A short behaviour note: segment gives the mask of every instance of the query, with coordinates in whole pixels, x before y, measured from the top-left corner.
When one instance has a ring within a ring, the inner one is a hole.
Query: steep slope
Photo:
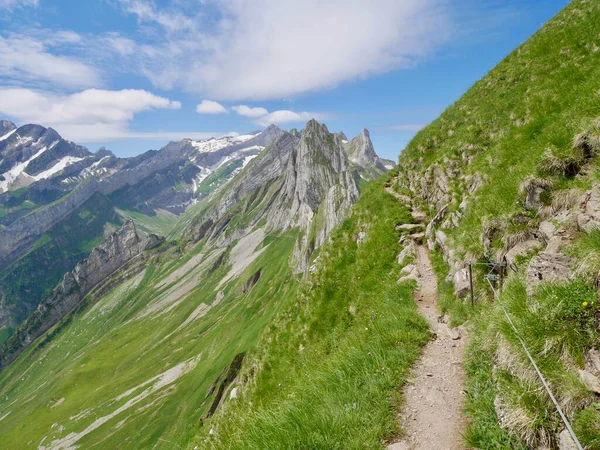
[[[129,221],[118,231],[111,235],[100,245],[92,250],[89,256],[78,263],[72,271],[65,274],[61,282],[53,291],[51,295],[44,299],[13,336],[4,344],[0,353],[0,369],[12,362],[29,344],[57,323],[82,301],[89,292],[105,282],[114,274],[118,272],[118,277],[129,277],[142,271],[147,257],[144,253],[161,245],[164,240],[152,235],[143,239],[138,235],[134,222]]]
[[[473,339],[467,360],[467,411],[471,424],[466,436],[468,446],[479,448],[571,448],[575,445],[524,349],[522,341],[535,360],[584,448],[600,449],[600,415],[597,408],[600,385],[600,368],[598,364],[598,251],[598,153],[600,149],[599,104],[600,68],[600,5],[596,2],[576,0],[478,83],[413,140],[400,156],[400,173],[394,186],[398,193],[429,213],[425,239],[433,252],[445,310],[451,312],[454,324],[465,322],[471,327]],[[470,307],[467,261],[489,264],[474,266],[475,308]],[[488,278],[498,291],[500,275],[508,277],[500,295],[493,297]]]
[[[192,219],[183,221],[177,238],[140,254],[139,250],[148,248],[129,225],[96,250],[45,299],[29,321],[2,348],[3,358],[7,363],[14,353],[13,343],[26,344],[60,317],[55,312],[71,311],[35,341],[0,373],[0,432],[10,448],[25,448],[28,441],[40,448],[54,449],[100,445],[109,448],[172,448],[173,442],[183,447],[195,436],[197,428],[215,414],[232,394],[231,389],[247,357],[278,313],[296,301],[301,279],[293,275],[292,256],[302,233],[299,222],[282,226],[271,224],[270,216],[285,213],[280,199],[292,173],[321,173],[329,183],[348,180],[339,192],[355,201],[357,192],[343,148],[327,144],[334,137],[315,121],[299,134],[281,133],[275,141],[254,158],[226,185],[184,213],[197,215]],[[109,258],[114,241],[133,242],[133,258],[116,258],[121,265],[110,275],[89,280],[83,275],[105,258]],[[305,189],[306,198],[321,199],[310,204],[318,211],[330,190],[313,183]],[[343,220],[343,211],[334,204],[335,220]],[[38,317],[51,317],[40,328]],[[316,158],[298,157],[292,160],[292,156],[307,153]],[[325,140],[312,139],[315,132]],[[352,196],[342,190],[352,189]]]

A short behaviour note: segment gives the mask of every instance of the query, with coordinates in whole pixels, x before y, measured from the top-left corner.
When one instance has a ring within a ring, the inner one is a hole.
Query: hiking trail
[[[430,260],[427,246],[415,243],[416,261],[418,272],[418,287],[415,296],[419,312],[427,319],[435,338],[424,347],[422,355],[413,368],[404,389],[404,405],[399,415],[399,419],[404,433],[402,440],[389,445],[387,450],[460,450],[465,449],[461,433],[465,430],[466,422],[462,412],[464,403],[463,387],[464,383],[463,352],[467,338],[466,331],[461,328],[450,328],[448,316],[440,316],[437,307],[437,279]],[[422,215],[413,210],[413,217]]]

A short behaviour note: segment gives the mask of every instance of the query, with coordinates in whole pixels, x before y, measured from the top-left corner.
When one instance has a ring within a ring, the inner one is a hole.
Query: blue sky
[[[18,124],[37,123],[55,128],[63,136],[94,149],[105,146],[121,156],[130,156],[184,137],[198,138],[257,130],[274,121],[284,128],[301,127],[311,116],[326,123],[331,131],[344,131],[350,138],[368,127],[379,155],[395,159],[418,129],[435,118],[463,92],[568,3],[562,0],[269,0],[0,0],[0,116]]]

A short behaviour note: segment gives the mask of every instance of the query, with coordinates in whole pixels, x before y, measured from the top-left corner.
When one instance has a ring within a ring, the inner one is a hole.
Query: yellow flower
[[[583,307],[587,307],[588,306],[588,302],[586,301],[585,300],[582,304]]]

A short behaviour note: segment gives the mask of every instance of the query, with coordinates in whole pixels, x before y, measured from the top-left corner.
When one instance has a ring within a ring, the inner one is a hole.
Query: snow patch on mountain
[[[38,181],[44,179],[49,178],[54,175],[61,171],[69,165],[81,161],[85,159],[85,158],[71,156],[66,156],[53,165],[52,167],[34,176],[25,175],[29,176],[33,180]]]
[[[18,130],[15,129],[10,131],[9,132],[2,136],[0,136],[0,141],[6,140],[8,138]]]
[[[21,174],[23,174],[25,170],[29,163],[38,157],[47,150],[47,147],[42,147],[39,151],[27,160],[23,162],[15,164],[12,168],[3,174],[2,175],[4,180],[0,181],[0,194],[9,190],[9,189]],[[27,177],[31,178],[28,174]]]

